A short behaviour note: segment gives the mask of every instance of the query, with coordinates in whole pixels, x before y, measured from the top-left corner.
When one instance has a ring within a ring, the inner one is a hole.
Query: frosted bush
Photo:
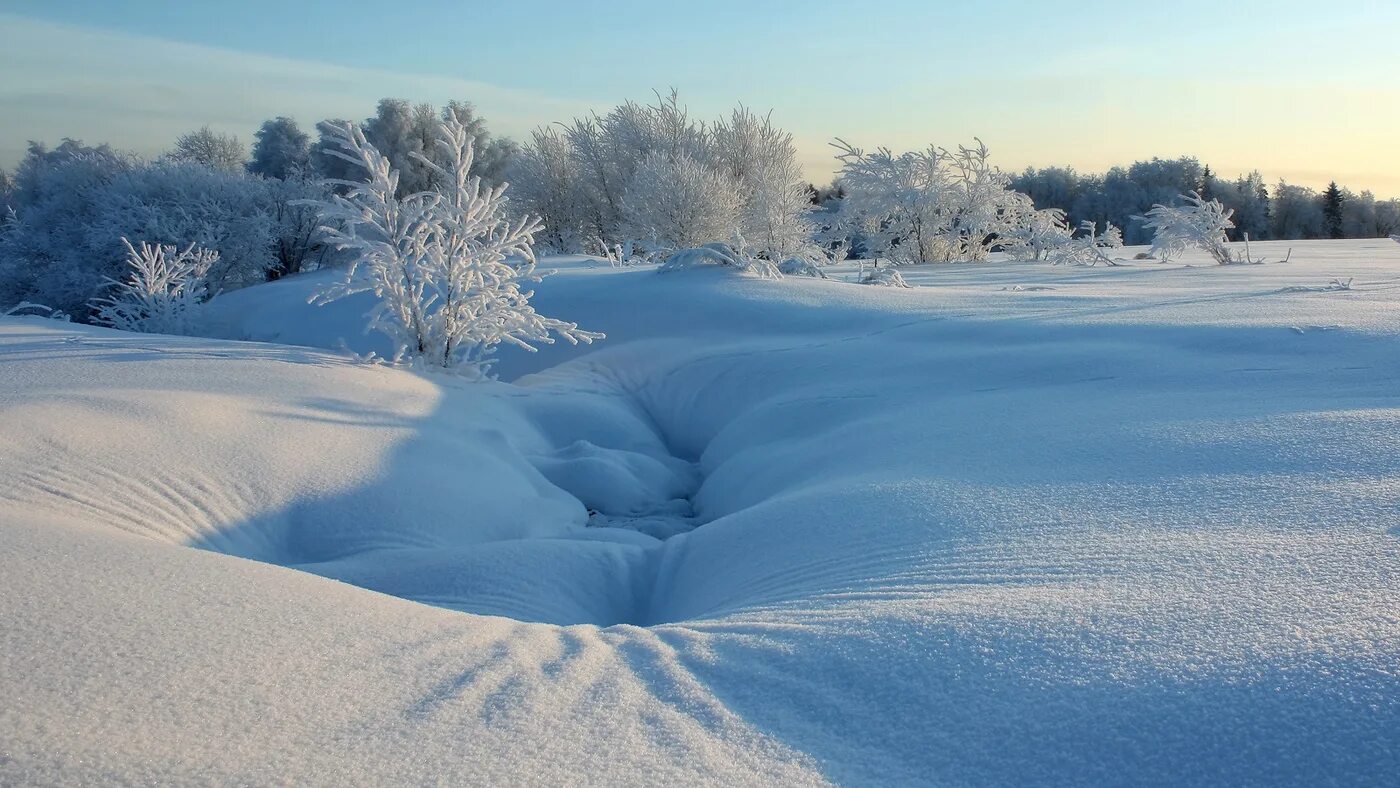
[[[990,163],[988,148],[978,140],[975,147],[960,146],[955,152],[934,146],[897,155],[885,147],[868,153],[839,139],[833,143],[842,166],[840,178],[847,195],[842,201],[843,225],[865,237],[869,252],[900,264],[985,259],[994,246],[1014,231],[1017,222],[1030,214],[1030,199],[1009,189],[1011,178]]]
[[[1170,206],[1158,204],[1144,216],[1144,227],[1155,230],[1151,252],[1166,261],[1191,248],[1198,248],[1207,252],[1221,265],[1237,262],[1228,247],[1228,231],[1235,226],[1231,219],[1233,212],[1217,200],[1205,200],[1196,191],[1181,196],[1182,204]]]
[[[1109,222],[1103,234],[1097,233],[1097,225],[1091,221],[1083,221],[1080,226],[1081,234],[1067,241],[1052,252],[1049,258],[1054,265],[1100,266],[1117,266],[1118,262],[1108,255],[1104,250],[1122,247],[1121,231]]]
[[[68,314],[44,305],[22,301],[0,313],[0,317],[25,316],[27,312],[29,316],[37,316],[57,320],[61,322],[68,322],[72,319]]]
[[[1048,260],[1071,240],[1072,236],[1064,211],[1057,208],[1025,211],[999,239],[1003,248],[1012,259],[1029,261]]]
[[[704,266],[720,266],[733,269],[738,272],[749,274],[766,279],[782,279],[782,274],[773,262],[748,255],[727,244],[719,243],[711,243],[701,246],[679,250],[669,255],[658,270],[663,273]]]
[[[858,275],[858,283],[862,284],[901,288],[912,288],[897,269],[891,266],[880,267],[877,260],[872,268],[866,270],[863,265]]]
[[[791,276],[800,276],[816,278],[828,278],[819,265],[810,259],[799,257],[789,257],[778,263],[777,267],[780,273]]]
[[[126,331],[183,335],[197,334],[199,313],[207,294],[205,275],[220,257],[216,251],[202,249],[192,244],[181,250],[169,245],[157,245],[141,242],[139,249],[132,246],[126,238],[121,238],[128,251],[129,278],[124,281],[109,280],[113,295],[95,299],[92,305],[95,323]]]

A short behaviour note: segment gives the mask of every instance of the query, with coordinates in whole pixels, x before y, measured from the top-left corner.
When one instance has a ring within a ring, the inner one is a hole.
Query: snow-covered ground
[[[33,319],[0,319],[0,782],[593,783],[1391,783],[1400,765],[1400,244],[1387,241],[1295,242],[1290,262],[1220,268],[1202,259],[1087,269],[1014,262],[904,268],[913,290],[855,286],[847,268],[825,281],[744,279],[716,269],[660,274],[571,257],[538,289],[537,308],[610,335],[599,344],[503,354],[500,383],[474,384],[355,362],[320,348],[386,349],[358,332],[365,300],[306,306],[323,274],[233,292],[214,301],[212,322],[230,341],[135,335]],[[1255,244],[1254,254],[1282,259],[1291,244]]]

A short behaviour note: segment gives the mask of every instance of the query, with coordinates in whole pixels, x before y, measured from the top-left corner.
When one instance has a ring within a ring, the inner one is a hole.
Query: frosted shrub
[[[753,256],[728,244],[718,243],[711,243],[701,246],[679,250],[669,255],[658,270],[662,273],[709,265],[715,265],[729,268],[766,279],[782,279],[782,273],[773,262]]]
[[[397,197],[399,174],[356,126],[327,124],[324,132],[340,146],[332,154],[364,170],[367,180],[338,184],[348,190],[318,204],[327,242],[351,254],[350,267],[342,280],[312,298],[322,304],[364,291],[378,296],[366,330],[379,330],[397,344],[396,360],[475,376],[486,373],[490,355],[503,341],[533,352],[532,342],[552,343],[556,335],[572,343],[589,342],[604,335],[579,329],[576,324],[539,315],[528,303],[533,293],[523,286],[540,280],[532,247],[539,220],[527,217],[512,221],[505,215],[505,184],[485,188],[480,176],[471,175],[476,137],[451,113],[436,126],[437,158],[417,157],[432,172],[438,189]]]
[[[778,263],[777,268],[780,273],[791,276],[801,276],[826,279],[826,275],[818,264],[812,260],[804,257],[789,257]]]
[[[57,320],[61,322],[70,322],[72,317],[61,311],[53,309],[45,305],[22,301],[0,313],[0,317],[27,316],[34,316]]]
[[[1001,237],[1009,235],[1030,206],[1029,199],[1009,189],[1011,178],[989,163],[989,151],[979,139],[975,147],[960,146],[957,151],[936,147],[895,155],[885,147],[869,153],[838,139],[835,143],[842,166],[840,178],[847,193],[841,207],[845,225],[865,236],[869,252],[901,264],[963,260],[984,260]]]
[[[1122,247],[1122,236],[1117,227],[1109,223],[1103,234],[1098,234],[1096,224],[1091,221],[1083,221],[1080,226],[1081,235],[1067,241],[1052,252],[1049,258],[1053,264],[1058,265],[1097,266],[1095,265],[1117,266],[1118,263],[1103,250]]]
[[[199,312],[207,294],[205,275],[220,257],[216,251],[203,249],[191,244],[182,251],[173,246],[141,243],[139,249],[121,238],[128,251],[129,278],[125,281],[107,280],[114,290],[112,295],[96,299],[91,305],[94,311],[94,322],[121,330],[148,333],[191,335],[197,333]]]
[[[912,288],[897,269],[891,266],[880,267],[877,259],[874,266],[867,270],[862,266],[857,279],[858,283],[862,284],[900,288]]]
[[[1182,204],[1171,206],[1158,204],[1144,216],[1144,227],[1155,230],[1151,252],[1166,261],[1191,248],[1198,248],[1207,252],[1221,265],[1236,262],[1227,245],[1228,239],[1227,232],[1235,226],[1232,220],[1233,212],[1217,200],[1204,200],[1196,191],[1181,196]]]
[[[1000,239],[1003,248],[1012,259],[1029,261],[1048,260],[1071,240],[1072,234],[1063,211],[1055,207],[1041,210],[1027,209]]]

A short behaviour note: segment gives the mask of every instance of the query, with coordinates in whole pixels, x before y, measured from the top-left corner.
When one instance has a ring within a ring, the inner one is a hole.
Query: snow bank
[[[2,448],[3,607],[8,626],[0,666],[5,781],[208,779],[255,781],[907,783],[1385,783],[1400,765],[1392,732],[1400,727],[1400,405],[1397,401],[1400,249],[1387,241],[1300,245],[1288,265],[1196,268],[1145,263],[1095,270],[1012,263],[901,268],[912,289],[868,288],[833,279],[761,281],[700,269],[662,275],[568,260],[539,290],[540,308],[608,332],[605,344],[502,356],[503,384],[459,385],[284,346],[126,335],[30,320],[0,320]],[[351,313],[301,306],[313,276],[232,294],[215,302],[229,333],[329,346],[358,324]],[[1353,290],[1288,290],[1352,276]]]

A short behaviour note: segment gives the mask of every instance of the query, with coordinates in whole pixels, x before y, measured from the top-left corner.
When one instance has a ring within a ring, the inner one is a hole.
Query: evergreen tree
[[[1203,199],[1208,201],[1216,198],[1216,175],[1207,163],[1204,169],[1201,184],[1198,192]]]
[[[1334,239],[1343,238],[1343,213],[1342,209],[1344,198],[1341,190],[1337,183],[1333,180],[1322,196],[1324,221],[1324,231],[1327,237]]]

